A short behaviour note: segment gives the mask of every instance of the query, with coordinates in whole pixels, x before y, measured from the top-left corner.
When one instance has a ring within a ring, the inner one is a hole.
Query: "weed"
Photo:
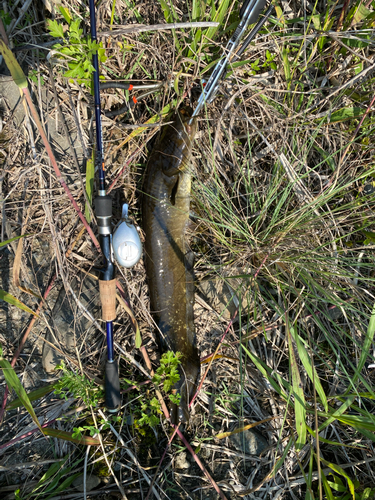
[[[90,436],[95,437],[100,432],[98,428],[93,425],[83,425],[78,427],[74,427],[73,430],[72,436],[79,439],[83,437],[84,433],[87,431],[89,432]],[[98,420],[98,425],[101,429],[102,432],[110,428],[110,425],[118,424],[122,419],[122,417],[117,415],[112,415],[106,421],[102,419]]]
[[[54,393],[66,399],[68,399],[67,393],[72,393],[77,398],[81,398],[87,406],[92,406],[94,407],[98,405],[99,401],[103,396],[103,391],[95,386],[94,382],[90,380],[85,376],[73,372],[66,367],[63,360],[60,365],[56,366],[55,370],[62,370],[62,376],[56,384],[54,384]]]
[[[140,428],[145,426],[154,427],[159,423],[159,419],[158,415],[163,414],[160,408],[160,404],[156,397],[154,397],[147,401],[142,401],[140,406],[136,412],[138,415],[136,422]]]
[[[0,9],[0,17],[3,22],[3,23],[5,26],[9,26],[11,23],[12,19],[8,12],[6,12],[2,9]]]
[[[37,70],[33,70],[29,72],[28,77],[31,81],[37,84],[38,84],[38,72]],[[43,85],[45,84],[43,76],[40,76],[40,84]]]
[[[64,68],[68,68],[63,72],[63,76],[70,79],[76,79],[79,84],[84,84],[87,88],[91,89],[91,77],[95,69],[92,63],[92,56],[97,52],[99,63],[106,62],[105,50],[100,42],[92,41],[90,37],[83,37],[83,31],[80,27],[80,19],[72,20],[68,14],[66,14],[66,19],[68,23],[68,29],[65,33],[62,24],[56,20],[48,20],[48,28],[51,36],[63,39],[63,43],[58,43],[53,46],[56,56],[62,64]]]
[[[175,353],[168,351],[161,356],[160,365],[155,374],[152,380],[155,385],[162,385],[162,389],[164,393],[170,400],[173,404],[179,404],[180,400],[180,395],[171,393],[173,386],[179,380],[180,376],[178,372],[178,366],[180,362],[181,356],[180,352]],[[139,429],[143,435],[145,431],[141,430],[147,427],[155,427],[159,422],[160,416],[162,413],[160,407],[160,403],[153,393],[146,389],[140,398],[136,398],[132,410],[134,417],[134,426]]]
[[[25,496],[21,495],[21,490],[19,489],[14,492],[15,496],[15,500],[23,500],[35,498],[41,498],[47,500],[53,497],[58,493],[63,492],[70,487],[74,480],[81,475],[82,472],[72,473],[83,459],[79,459],[70,465],[67,465],[69,455],[62,460],[51,465],[48,470],[39,480],[37,485],[33,489],[31,493]]]
[[[155,374],[153,378],[153,382],[158,385],[163,383],[163,389],[165,393],[169,392],[174,384],[178,381],[180,377],[178,371],[178,367],[182,354],[178,352],[176,354],[171,351],[168,351],[162,355],[160,361],[160,365]]]

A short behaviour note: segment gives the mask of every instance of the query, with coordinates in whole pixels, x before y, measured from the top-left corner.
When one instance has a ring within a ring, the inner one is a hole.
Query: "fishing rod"
[[[243,45],[239,48],[239,44],[245,33],[249,25],[257,21],[262,11],[267,4],[267,0],[245,0],[240,10],[240,21],[233,35],[227,44],[224,50],[223,55],[219,61],[215,66],[208,81],[206,82],[190,121],[191,124],[194,119],[200,112],[204,105],[212,102],[216,95],[220,85],[221,80],[223,80],[226,74],[228,65],[236,61],[242,54],[269,17],[274,7],[271,4],[263,18],[256,25],[244,41]]]
[[[98,196],[94,199],[95,212],[97,220],[100,244],[104,260],[104,265],[100,271],[99,282],[100,297],[102,306],[102,319],[106,321],[107,359],[105,369],[105,403],[109,412],[116,412],[120,405],[120,386],[118,368],[118,364],[114,357],[113,332],[113,322],[116,317],[116,283],[111,248],[111,236],[112,200],[105,190],[105,176],[100,97],[99,80],[99,65],[97,51],[92,56],[92,62],[95,70],[93,74],[94,101],[95,105],[96,142],[95,165],[99,173],[99,187]],[[91,40],[97,43],[95,7],[94,0],[89,0]]]
[[[99,235],[99,241],[103,256],[104,264],[100,270],[99,283],[100,296],[102,307],[102,318],[106,323],[107,358],[105,368],[105,404],[109,412],[117,412],[121,404],[119,369],[114,352],[114,341],[113,322],[116,317],[116,290],[115,267],[113,259],[113,251],[119,263],[126,267],[132,267],[140,258],[142,251],[142,247],[138,233],[132,221],[128,216],[128,205],[124,203],[122,218],[115,231],[113,237],[117,243],[114,249],[112,245],[112,228],[111,224],[112,212],[112,198],[106,194],[103,140],[102,131],[98,56],[96,51],[92,59],[94,69],[93,78],[96,132],[96,143],[95,166],[99,173],[99,186],[98,195],[95,199],[94,203]],[[97,43],[95,7],[94,0],[89,0],[91,40]]]

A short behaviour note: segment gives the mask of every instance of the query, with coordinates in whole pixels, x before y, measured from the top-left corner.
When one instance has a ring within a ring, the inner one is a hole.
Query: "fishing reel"
[[[139,234],[133,222],[128,215],[128,204],[124,203],[122,210],[122,218],[113,231],[112,242],[112,248],[116,261],[121,265],[127,268],[131,268],[140,260],[142,253],[142,245]]]

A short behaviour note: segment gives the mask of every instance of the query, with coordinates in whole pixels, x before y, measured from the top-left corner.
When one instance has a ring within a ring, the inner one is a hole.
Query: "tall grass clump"
[[[366,474],[346,473],[345,463],[359,461],[375,442],[374,391],[371,376],[375,327],[373,253],[375,231],[373,182],[375,173],[371,142],[374,132],[374,120],[371,105],[374,78],[355,79],[359,72],[368,67],[374,54],[374,44],[368,31],[373,22],[373,11],[355,3],[342,23],[333,5],[324,14],[315,9],[312,15],[298,18],[305,30],[296,32],[277,6],[278,19],[270,36],[264,31],[252,49],[259,61],[251,72],[237,71],[234,92],[229,100],[215,102],[214,120],[201,120],[206,138],[199,146],[197,176],[194,185],[195,245],[202,255],[197,269],[201,279],[225,280],[239,296],[239,320],[228,348],[233,357],[240,353],[238,391],[260,399],[259,389],[248,389],[255,368],[273,403],[267,410],[280,418],[274,426],[276,445],[275,459],[281,456],[283,466],[304,475],[305,498],[332,498],[332,491],[373,494]],[[333,81],[343,60],[347,62],[343,81],[353,81],[348,88],[337,82],[325,89],[321,83]],[[330,30],[334,25],[338,30],[333,39],[314,36],[314,29]],[[275,49],[278,81],[273,80],[274,71],[267,62]],[[252,411],[242,404],[238,406],[238,419],[248,418]],[[267,72],[263,86],[250,78]],[[366,46],[367,64],[362,56]],[[358,49],[354,54],[347,47]]]

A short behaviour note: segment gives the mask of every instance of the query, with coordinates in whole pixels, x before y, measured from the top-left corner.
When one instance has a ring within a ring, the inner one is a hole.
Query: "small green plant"
[[[276,58],[276,54],[272,55],[269,50],[266,50],[266,61],[262,64],[260,64],[260,60],[258,57],[254,62],[250,63],[252,70],[250,73],[254,75],[263,68],[267,69],[269,68],[273,70],[277,70],[277,66],[274,60]]]
[[[161,356],[160,365],[155,374],[153,378],[153,382],[158,385],[162,383],[164,392],[169,393],[175,383],[179,381],[180,377],[178,370],[178,366],[180,362],[182,355],[180,352],[174,353],[172,351],[168,351]],[[169,398],[173,404],[179,404],[180,399],[180,395],[169,394]]]
[[[81,439],[86,431],[88,431],[91,437],[95,437],[100,431],[93,425],[82,425],[84,426],[74,427],[73,430],[72,436],[75,438]],[[106,430],[111,427],[109,425],[114,425],[122,421],[122,417],[117,415],[113,415],[106,420],[100,419],[97,424],[100,426],[102,431]]]
[[[3,22],[3,23],[5,26],[9,26],[11,23],[12,19],[9,13],[4,11],[3,9],[0,9],[0,17]]]
[[[143,427],[145,426],[154,427],[159,423],[158,415],[162,413],[160,409],[160,404],[156,397],[153,397],[151,400],[142,402],[141,405],[140,412],[141,414],[137,421],[138,426]]]
[[[162,390],[169,398],[172,403],[179,404],[180,400],[180,395],[171,394],[172,387],[180,378],[178,371],[178,367],[182,355],[178,351],[176,354],[170,351],[168,351],[162,355],[159,368],[157,369],[152,381],[157,386],[162,385]],[[146,392],[140,402],[133,410],[135,417],[134,423],[136,428],[138,428],[141,434],[145,436],[145,427],[155,427],[159,422],[159,416],[162,412],[160,408],[160,404],[157,398],[149,396],[149,391]]]
[[[97,406],[99,400],[103,395],[102,391],[97,388],[93,382],[83,375],[78,374],[69,370],[65,365],[63,360],[61,364],[56,366],[55,370],[62,370],[63,374],[59,381],[54,386],[54,393],[67,399],[67,393],[71,393],[76,397],[82,399],[87,406]]]
[[[38,82],[38,72],[37,70],[34,70],[30,71],[28,76],[30,80],[37,84]],[[40,81],[41,85],[44,85],[44,80],[43,76],[40,76]]]
[[[80,23],[79,19],[72,20],[69,13],[65,9],[63,14],[68,24],[68,29],[65,33],[62,24],[56,20],[49,20],[48,27],[51,36],[58,38],[63,39],[63,43],[58,43],[53,46],[56,55],[66,69],[63,74],[64,77],[77,79],[78,84],[84,84],[87,88],[91,88],[91,76],[96,71],[92,63],[92,56],[97,52],[99,63],[106,62],[105,50],[100,42],[93,41],[88,37],[83,37],[83,30],[79,28]]]

